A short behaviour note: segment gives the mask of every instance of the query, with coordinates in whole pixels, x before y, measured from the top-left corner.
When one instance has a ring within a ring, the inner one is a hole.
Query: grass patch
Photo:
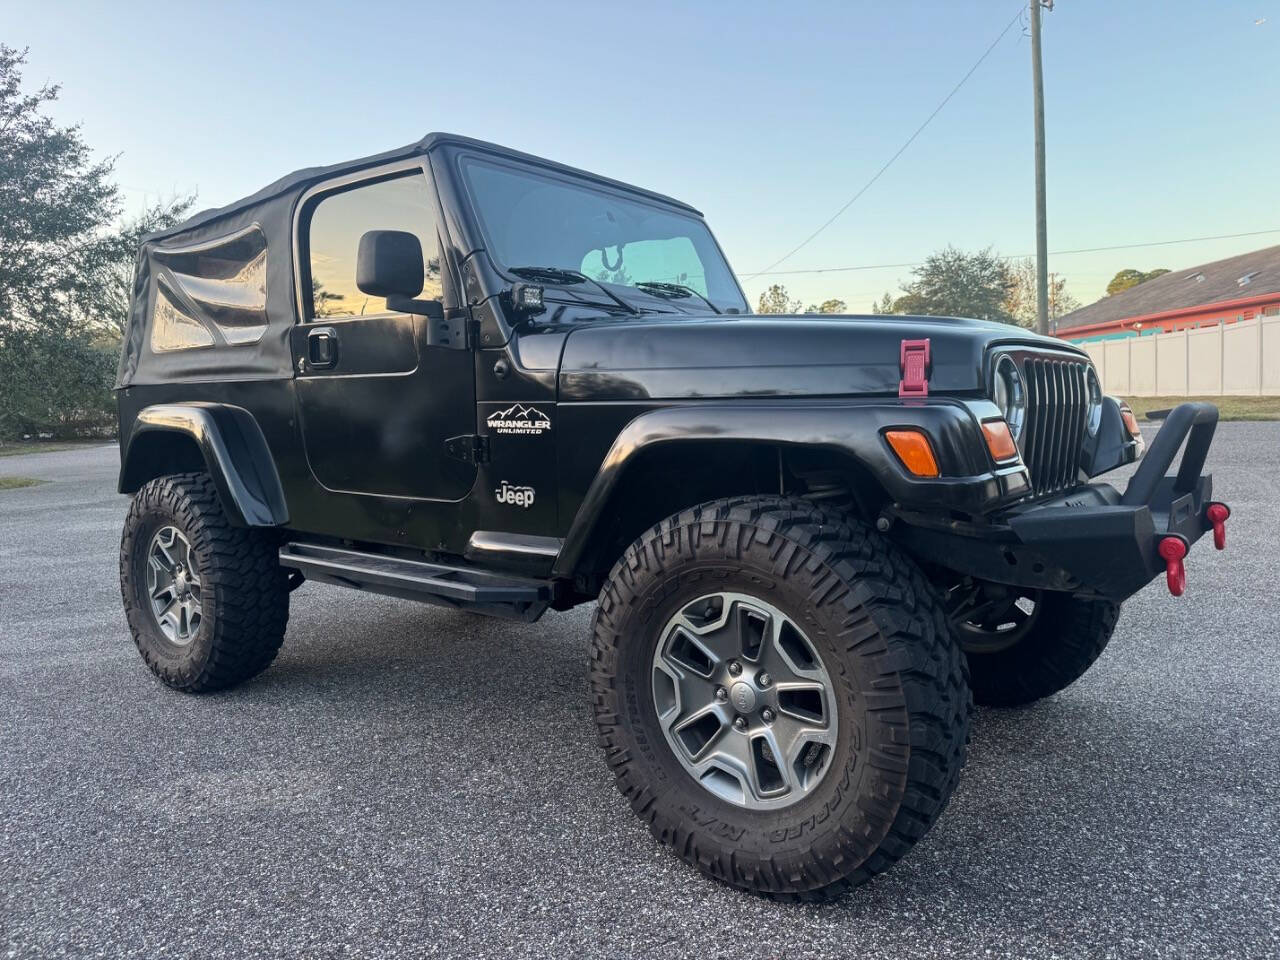
[[[33,486],[46,482],[42,480],[34,478],[20,476],[4,475],[0,475],[0,490],[16,489]]]
[[[88,442],[22,442],[0,445],[0,458],[12,456],[57,452],[80,449],[102,445],[108,441],[102,441],[98,443]]]
[[[1218,407],[1221,421],[1244,420],[1280,420],[1280,397],[1232,396],[1210,396],[1206,397],[1151,397],[1125,398],[1139,419],[1145,419],[1147,412],[1154,410],[1168,410],[1183,402],[1198,401],[1213,403]]]

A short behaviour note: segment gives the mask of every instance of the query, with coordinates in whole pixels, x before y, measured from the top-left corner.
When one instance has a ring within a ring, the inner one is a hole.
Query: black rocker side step
[[[545,581],[492,573],[476,569],[410,560],[378,554],[311,544],[293,542],[280,547],[279,557],[282,567],[299,570],[308,580],[345,586],[370,592],[439,604],[497,616],[528,621],[536,620],[546,609],[552,598],[551,585]]]

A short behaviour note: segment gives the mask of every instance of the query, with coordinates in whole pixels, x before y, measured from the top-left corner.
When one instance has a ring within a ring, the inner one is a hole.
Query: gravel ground
[[[167,691],[146,672],[127,635],[117,588],[117,546],[126,500],[113,494],[117,455],[110,447],[6,458],[1,471],[54,481],[0,494],[0,942],[8,957],[632,956],[695,957],[1256,957],[1280,955],[1280,656],[1274,545],[1280,538],[1280,423],[1226,423],[1211,456],[1220,495],[1235,507],[1228,552],[1217,555],[1203,541],[1190,558],[1188,595],[1174,601],[1157,582],[1127,604],[1109,651],[1080,683],[1029,709],[978,712],[968,768],[947,813],[904,863],[836,904],[818,908],[776,905],[707,881],[658,847],[616,792],[594,742],[587,701],[586,608],[523,626],[310,584],[297,592],[283,655],[264,676],[234,692],[196,698]]]

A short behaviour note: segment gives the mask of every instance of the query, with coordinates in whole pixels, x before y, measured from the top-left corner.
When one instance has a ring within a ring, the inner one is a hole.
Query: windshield
[[[683,301],[682,307],[706,311],[708,301],[719,311],[746,312],[746,303],[729,268],[704,222],[698,217],[635,199],[585,181],[544,174],[525,168],[467,157],[462,166],[490,255],[502,268],[543,267],[579,272],[632,299]]]

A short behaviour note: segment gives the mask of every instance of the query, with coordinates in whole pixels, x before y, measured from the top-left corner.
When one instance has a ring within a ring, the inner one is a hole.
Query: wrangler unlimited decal
[[[493,414],[485,422],[494,433],[514,435],[540,435],[551,428],[550,418],[537,408],[518,403],[511,407]]]

